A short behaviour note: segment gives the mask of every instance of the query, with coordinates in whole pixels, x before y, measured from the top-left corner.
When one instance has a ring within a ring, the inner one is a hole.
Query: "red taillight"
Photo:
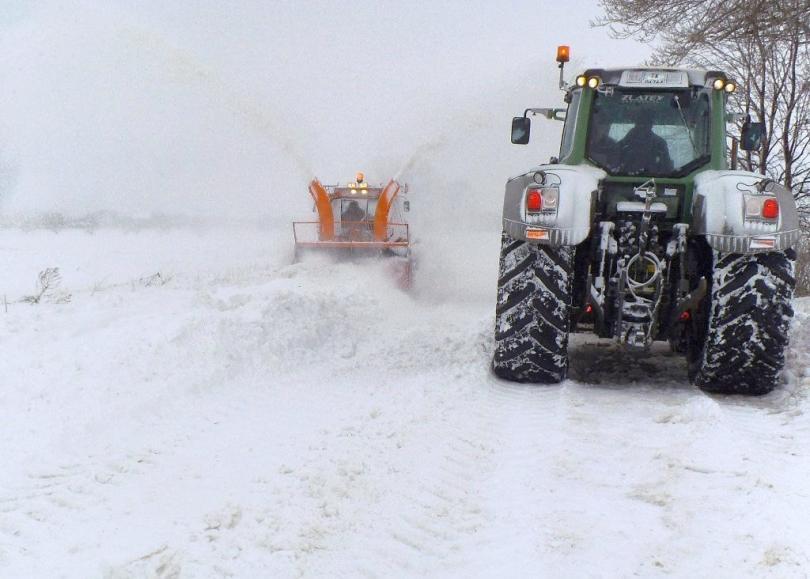
[[[682,322],[686,322],[690,320],[691,319],[691,315],[688,309],[680,314],[679,319]]]
[[[541,211],[542,207],[542,197],[541,193],[537,190],[532,190],[527,193],[526,201],[527,209],[533,212],[537,212]]]
[[[585,313],[587,314],[591,314],[593,311],[593,307],[591,304],[587,304],[585,308]]]
[[[763,218],[770,219],[774,219],[778,217],[779,213],[779,205],[777,200],[772,198],[764,200],[762,207],[761,213]]]

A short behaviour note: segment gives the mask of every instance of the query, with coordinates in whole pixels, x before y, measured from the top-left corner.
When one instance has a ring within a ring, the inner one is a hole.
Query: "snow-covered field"
[[[539,387],[502,383],[489,373],[498,234],[491,231],[468,234],[478,240],[422,236],[416,286],[410,295],[398,290],[379,265],[310,259],[292,266],[288,228],[248,226],[65,230],[5,228],[0,231],[4,297],[0,400],[0,577],[395,577],[399,576],[510,577],[807,577],[810,567],[810,300],[798,300],[785,386],[760,400],[706,396],[688,384],[684,362],[660,346],[647,359],[625,355],[609,343],[577,337],[571,379],[559,386]],[[38,272],[59,266],[62,282],[36,306],[18,302],[35,291]]]

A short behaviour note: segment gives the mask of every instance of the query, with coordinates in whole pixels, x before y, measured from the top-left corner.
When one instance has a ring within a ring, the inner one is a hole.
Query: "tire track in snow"
[[[417,472],[425,481],[403,497],[406,506],[398,506],[387,537],[371,541],[375,554],[362,569],[368,576],[377,576],[393,562],[398,573],[410,575],[492,576],[506,573],[564,575],[572,572],[599,575],[607,568],[622,574],[650,574],[690,568],[687,562],[696,547],[690,537],[705,536],[709,544],[713,537],[699,526],[704,501],[723,501],[761,483],[738,468],[737,456],[707,467],[704,458],[723,456],[722,444],[730,444],[736,436],[726,423],[756,424],[755,429],[769,430],[761,423],[763,413],[755,408],[747,420],[728,416],[736,407],[725,398],[721,403],[688,385],[684,360],[661,349],[648,358],[624,357],[613,348],[584,339],[572,349],[572,358],[585,364],[573,375],[586,383],[569,382],[561,386],[506,385],[483,372],[467,379],[477,384],[475,398],[462,388],[454,394],[467,421],[461,429],[453,418],[453,436],[435,423],[437,437],[450,441]],[[775,544],[763,550],[759,538],[748,539],[753,553],[762,553],[762,561],[801,560],[798,544]],[[718,517],[733,517],[756,507],[738,501],[719,511]],[[475,507],[474,523],[464,527],[462,494]],[[748,566],[770,576],[786,570],[778,566]],[[468,439],[486,451],[486,458],[464,450]],[[706,455],[701,445],[712,435],[721,442]],[[773,449],[775,457],[786,448],[777,441]],[[413,480],[406,477],[398,485],[409,489]],[[459,433],[477,432],[471,440]],[[756,448],[756,437],[744,441]]]
[[[492,517],[482,502],[482,479],[492,470],[492,465],[494,418],[478,391],[463,384],[444,383],[439,377],[436,383],[440,384],[447,402],[438,419],[434,419],[427,429],[423,427],[420,438],[408,453],[418,457],[407,471],[403,470],[404,480],[399,481],[403,493],[391,495],[381,509],[389,516],[384,531],[371,543],[375,558],[361,570],[368,576],[379,575],[379,561],[391,561],[393,573],[399,575],[449,574],[464,563],[471,542],[476,542],[479,531],[488,525]]]
[[[602,575],[608,568],[613,575],[656,574],[685,570],[701,574],[700,562],[695,564],[695,537],[704,537],[705,545],[724,541],[723,522],[760,510],[768,528],[778,528],[793,482],[808,476],[798,460],[783,478],[782,497],[771,491],[764,473],[774,473],[800,441],[810,441],[791,404],[783,405],[779,399],[766,401],[764,409],[756,399],[737,400],[708,396],[688,384],[684,360],[661,349],[641,358],[618,353],[612,345],[577,336],[571,349],[573,381],[560,386],[507,385],[497,381],[490,394],[503,405],[499,447],[490,492],[491,511],[497,513],[495,524],[487,533],[489,547],[469,567],[478,575]],[[739,560],[718,568],[733,576],[734,569],[776,577],[797,561],[804,561],[799,539],[768,543],[748,520],[749,535],[741,537],[765,564]],[[782,420],[789,420],[796,437],[784,433],[774,438]],[[801,537],[799,518],[792,516],[786,522]],[[767,562],[782,561],[788,565],[768,566]],[[706,519],[705,508],[718,508]],[[490,565],[494,561],[506,561],[507,566]],[[776,501],[776,508],[761,508]]]
[[[568,414],[568,396],[564,386],[510,384],[490,378],[487,392],[490,403],[498,412],[498,428],[495,434],[499,442],[493,473],[488,482],[487,495],[490,510],[497,515],[482,541],[482,549],[473,557],[469,568],[481,576],[553,576],[549,562],[541,555],[549,545],[559,552],[570,552],[580,539],[576,529],[560,524],[558,497],[563,479],[574,476],[566,449],[563,424],[571,418]]]
[[[107,512],[121,486],[127,484],[133,476],[137,479],[147,476],[150,470],[157,466],[157,452],[153,449],[144,449],[138,452],[129,452],[117,455],[100,457],[88,457],[81,461],[66,462],[30,471],[23,480],[12,486],[6,486],[0,501],[0,511],[2,518],[0,532],[6,536],[6,542],[0,543],[0,548],[13,548],[27,563],[22,567],[34,574],[44,561],[31,547],[32,537],[48,537],[51,543],[57,543],[63,529],[78,522],[89,523],[94,517]],[[91,536],[69,536],[66,550],[71,553],[79,553],[96,540]],[[64,555],[55,550],[51,556]]]

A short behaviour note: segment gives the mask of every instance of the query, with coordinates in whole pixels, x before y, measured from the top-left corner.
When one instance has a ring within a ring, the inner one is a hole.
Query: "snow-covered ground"
[[[511,577],[807,577],[810,570],[810,300],[798,300],[785,384],[767,398],[749,399],[707,396],[688,384],[684,362],[660,346],[646,359],[623,354],[610,343],[578,337],[572,349],[572,378],[557,387],[522,386],[499,381],[489,373],[498,233],[468,233],[477,240],[422,236],[416,286],[410,295],[398,290],[379,265],[311,259],[291,265],[291,230],[248,225],[214,228],[101,228],[94,230],[0,229],[4,297],[0,400],[0,577],[394,577],[398,576]],[[62,283],[36,306],[18,302],[35,291],[38,272],[59,266]]]

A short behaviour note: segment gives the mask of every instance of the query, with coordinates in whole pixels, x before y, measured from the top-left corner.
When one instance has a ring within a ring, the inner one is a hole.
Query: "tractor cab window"
[[[709,136],[710,122],[708,94],[704,91],[682,90],[641,92],[608,87],[607,91],[595,93],[587,139],[587,158],[613,175],[680,176],[687,174],[709,160]]]
[[[572,95],[571,101],[568,106],[561,144],[560,154],[559,159],[564,160],[569,156],[573,150],[578,113],[578,109],[582,91],[580,90],[575,90]]]

